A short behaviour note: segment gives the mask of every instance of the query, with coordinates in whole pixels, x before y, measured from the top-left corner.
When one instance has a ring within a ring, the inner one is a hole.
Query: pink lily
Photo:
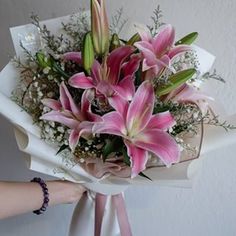
[[[134,44],[142,53],[144,58],[143,61],[142,70],[148,72],[149,76],[151,75],[153,79],[153,77],[160,75],[164,68],[170,68],[171,61],[174,57],[180,53],[190,50],[191,46],[184,45],[174,46],[175,34],[174,28],[170,25],[165,25],[161,30],[153,39],[149,31],[142,31],[139,33],[141,37],[142,41],[137,42]]]
[[[126,100],[131,100],[134,94],[135,88],[133,78],[134,74],[138,69],[140,61],[140,55],[131,55],[129,62],[124,61],[133,53],[135,49],[131,46],[123,46],[116,49],[107,57],[107,61],[101,65],[98,61],[95,60],[91,70],[91,76],[87,76],[83,73],[78,73],[72,76],[69,80],[69,84],[73,87],[77,88],[86,89],[95,88],[98,93],[103,95],[107,98],[116,97],[115,95],[117,94],[122,97]],[[67,60],[71,60],[81,64],[81,54],[76,52],[65,53],[64,58]],[[120,75],[123,74],[123,78],[120,81]]]
[[[174,90],[167,95],[164,100],[167,101],[169,100],[178,102],[182,103],[187,102],[194,103],[198,106],[201,111],[203,115],[206,114],[207,110],[209,106],[208,101],[210,100],[214,100],[213,98],[199,91],[200,90],[196,87],[191,86],[186,83]]]
[[[176,142],[166,131],[176,123],[170,113],[166,112],[153,115],[152,114],[154,106],[154,102],[155,98],[153,86],[149,81],[145,81],[140,86],[136,92],[133,99],[130,103],[121,100],[117,103],[113,103],[115,111],[105,114],[102,118],[104,122],[98,122],[94,124],[93,131],[95,133],[104,133],[116,135],[122,137],[126,146],[131,161],[132,173],[131,177],[135,177],[139,173],[144,170],[148,159],[148,153],[150,152],[159,157],[167,166],[178,161],[179,160],[180,152]]]
[[[71,130],[69,138],[69,145],[72,150],[74,150],[78,143],[79,139],[82,135],[91,133],[93,122],[101,120],[100,116],[96,115],[91,112],[91,106],[90,102],[93,98],[92,90],[88,90],[83,93],[81,100],[81,106],[77,106],[63,81],[60,86],[60,96],[59,101],[52,99],[42,99],[42,103],[53,110],[41,116],[40,119],[48,120],[58,122],[70,128]]]
[[[109,25],[105,7],[105,0],[91,0],[91,20],[92,36],[94,48],[95,52],[99,55],[102,55],[108,52],[109,46]]]

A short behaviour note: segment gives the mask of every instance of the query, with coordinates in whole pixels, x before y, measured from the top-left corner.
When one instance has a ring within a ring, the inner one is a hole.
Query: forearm
[[[44,199],[42,190],[41,186],[37,183],[26,183],[4,182],[0,182],[0,219],[8,217],[15,215],[24,213],[39,209],[42,205]],[[57,204],[73,202],[80,198],[84,190],[79,186],[75,188],[76,184],[70,183],[66,181],[50,181],[46,182],[49,192],[49,206]]]

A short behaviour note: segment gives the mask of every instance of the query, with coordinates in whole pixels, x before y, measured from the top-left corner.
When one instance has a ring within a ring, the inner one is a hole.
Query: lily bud
[[[89,75],[92,67],[94,60],[94,50],[91,37],[91,33],[89,32],[84,36],[83,47],[82,56],[83,64],[84,68]]]
[[[108,52],[109,48],[109,29],[108,18],[106,13],[105,4],[105,0],[91,0],[91,17],[92,37],[95,52],[99,55],[101,56]]]

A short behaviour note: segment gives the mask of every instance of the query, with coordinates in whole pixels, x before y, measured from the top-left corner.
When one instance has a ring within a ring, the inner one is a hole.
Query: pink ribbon
[[[131,228],[129,223],[128,216],[126,211],[125,202],[122,193],[119,194],[111,196],[112,204],[113,202],[115,208],[119,225],[120,229],[120,235],[123,236],[132,236]],[[101,232],[102,223],[107,199],[107,196],[99,193],[96,194],[95,203],[95,228],[94,235],[96,236],[100,236]]]

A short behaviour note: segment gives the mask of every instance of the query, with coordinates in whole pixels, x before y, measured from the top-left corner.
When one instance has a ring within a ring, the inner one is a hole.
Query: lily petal
[[[135,25],[139,35],[140,35],[140,36],[142,40],[142,41],[146,41],[148,42],[152,40],[152,36],[150,32],[150,31],[147,26],[143,25],[142,25],[138,24],[140,25]]]
[[[191,46],[185,45],[178,45],[180,46],[176,46],[169,51],[168,56],[172,59],[179,54],[182,53],[193,50]]]
[[[73,152],[78,144],[80,137],[82,137],[86,138],[92,134],[92,128],[94,124],[93,122],[86,121],[82,121],[77,128],[72,130],[71,131],[69,138],[69,146]]]
[[[80,134],[79,130],[75,129],[71,130],[69,137],[69,146],[72,151],[76,150],[75,149],[78,144],[80,138]]]
[[[141,51],[145,53],[146,50],[153,52],[154,50],[154,49],[153,45],[149,42],[145,41],[139,41],[135,43],[134,46],[135,46]]]
[[[93,133],[102,133],[111,134],[119,136],[123,136],[126,134],[126,130],[124,120],[122,116],[117,112],[111,112],[109,113],[108,113],[102,117],[103,121],[104,122],[96,122],[93,127]]]
[[[42,99],[41,101],[43,104],[44,105],[54,110],[60,110],[62,107],[61,103],[58,101],[53,99],[49,99],[45,98],[46,99]]]
[[[145,63],[143,63],[143,71],[145,71],[149,69],[151,67],[156,65],[156,56],[154,52],[154,49],[150,43],[143,41],[141,42],[139,42],[135,43],[135,45],[142,53],[145,60]]]
[[[152,115],[154,104],[154,99],[155,99],[153,86],[152,85],[149,81],[146,81],[141,84],[136,92],[132,101],[130,104],[127,114],[127,126],[128,130],[135,134],[140,131],[146,126],[150,119]]]
[[[174,28],[170,25],[167,25],[163,27],[161,31],[157,34],[153,40],[153,44],[154,48],[155,51],[157,56],[159,57],[165,54],[172,46],[174,42],[175,34]]]
[[[131,178],[133,178],[135,177],[146,168],[146,164],[148,159],[148,152],[143,149],[139,148],[138,147],[134,145],[130,142],[126,140],[125,139],[125,144],[127,148],[127,153],[130,158],[132,171],[131,176]]]
[[[85,90],[82,95],[81,100],[81,112],[83,113],[90,112],[91,110],[91,102],[93,101],[95,94],[94,96],[94,91],[90,89],[89,90]]]
[[[96,87],[97,91],[98,91],[106,97],[110,97],[114,95],[115,92],[112,86],[109,82],[110,81],[101,80]]]
[[[128,101],[132,100],[133,97],[135,93],[135,89],[134,80],[132,76],[128,76],[126,77],[120,81],[118,85],[113,86],[114,90],[122,97],[126,100]]]
[[[73,114],[74,112],[74,114],[79,116],[80,115],[80,111],[76,104],[75,104],[73,99],[66,86],[64,82],[63,81],[60,85],[60,101],[62,105],[62,107],[66,110],[72,111]]]
[[[72,61],[78,63],[78,64],[82,64],[82,59],[81,52],[67,52],[69,53],[65,53],[63,56],[64,59],[68,61]]]
[[[80,123],[76,120],[63,115],[63,113],[56,111],[52,111],[50,112],[45,114],[40,117],[40,119],[46,120],[53,121],[63,124],[68,127],[72,129],[76,128],[78,125]]]
[[[165,100],[170,100],[184,102],[184,101],[195,102],[199,100],[214,100],[214,99],[207,95],[199,91],[198,90],[198,89],[185,83],[186,84],[184,84],[170,93]]]
[[[129,105],[127,101],[127,100],[124,99],[117,94],[111,97],[108,97],[109,104],[119,113],[120,113],[122,117],[126,118],[128,106]]]
[[[139,69],[141,59],[141,55],[139,54],[135,54],[131,56],[129,61],[128,62],[123,64],[122,67],[122,73],[124,76],[125,77],[129,75],[133,76],[135,72]]]
[[[148,124],[145,129],[160,129],[166,131],[170,128],[174,126],[176,123],[173,117],[170,113],[171,112],[167,111],[165,112],[159,113],[155,115],[152,116]]]
[[[78,73],[74,75],[70,78],[68,82],[70,85],[71,86],[75,88],[87,89],[94,88],[95,86],[93,82],[93,79],[90,77],[84,76],[86,75],[82,72],[80,73]]]
[[[173,163],[175,163],[179,161],[180,155],[180,151],[178,146],[175,140],[169,134],[162,130],[158,129],[152,129],[150,130],[145,130],[132,140],[134,144],[138,147],[151,152],[161,159],[167,166],[169,166]]]
[[[109,78],[109,80],[111,84],[115,84],[118,82],[120,75],[121,66],[124,61],[128,56],[134,52],[135,48],[131,46],[122,46],[112,51],[107,60],[107,65],[110,71]]]
[[[91,70],[91,75],[95,84],[100,83],[98,82],[102,80],[101,70],[102,70],[100,63],[96,60],[95,59]]]

